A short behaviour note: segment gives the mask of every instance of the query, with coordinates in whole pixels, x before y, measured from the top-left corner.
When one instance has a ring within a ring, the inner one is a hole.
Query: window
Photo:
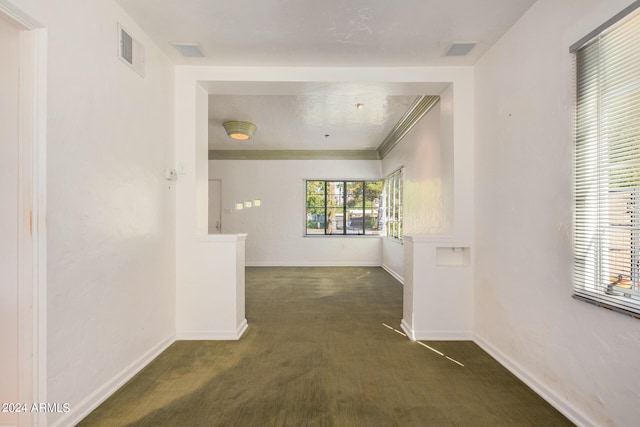
[[[402,239],[402,216],[403,186],[402,167],[384,179],[383,185],[382,206],[381,213],[384,232],[384,235],[397,239]]]
[[[382,181],[345,181],[307,180],[306,185],[306,235],[380,235],[380,224],[378,212],[382,187]]]
[[[640,314],[640,101],[640,41],[640,14],[630,15],[630,9],[624,11],[605,26],[578,43],[572,50],[575,54],[576,88],[575,183],[574,253],[574,294],[576,298],[634,315]],[[638,8],[638,2],[634,2],[633,9]]]

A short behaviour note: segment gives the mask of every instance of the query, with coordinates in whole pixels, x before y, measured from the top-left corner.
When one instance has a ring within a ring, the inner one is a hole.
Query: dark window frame
[[[367,209],[367,196],[370,191],[371,184],[376,184],[382,187],[382,180],[340,179],[305,179],[305,236],[317,237],[322,236],[367,236],[381,236],[379,211],[381,195],[378,195],[378,204]],[[362,200],[362,205],[355,208],[348,203],[350,195],[348,188],[354,184],[362,187],[360,196]],[[323,202],[321,206],[310,206],[310,196],[314,195],[323,197]],[[330,191],[337,188],[341,189],[338,202],[333,206],[329,196],[336,196]],[[322,183],[321,189],[311,192],[309,187],[310,183]],[[373,228],[367,226],[368,218],[373,218],[373,222],[378,225]],[[356,218],[361,218],[359,226],[354,227],[353,223]],[[323,223],[323,227],[311,228],[310,225]],[[361,213],[350,220],[350,216],[354,211]],[[322,231],[309,233],[313,229]],[[321,214],[310,212],[320,210]],[[333,220],[327,219],[334,216]]]

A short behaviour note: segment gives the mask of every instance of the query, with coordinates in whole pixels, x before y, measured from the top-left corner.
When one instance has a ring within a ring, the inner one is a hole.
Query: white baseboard
[[[405,333],[410,340],[412,341],[416,341],[415,335],[414,331],[405,319],[401,319],[401,328]]]
[[[471,332],[463,331],[414,331],[415,340],[428,341],[473,341],[473,335]]]
[[[236,331],[237,339],[239,340],[246,331],[248,327],[248,323],[246,319],[247,318],[245,318],[238,327]]]
[[[492,345],[481,336],[474,334],[473,341],[502,365],[522,381],[539,395],[576,425],[584,427],[593,427],[597,425],[584,414],[583,412],[576,408],[560,396],[548,388],[519,364]]]
[[[256,262],[246,261],[245,264],[248,267],[380,267],[380,264],[375,262]]]
[[[403,276],[402,276],[396,272],[388,266],[384,264],[380,266],[392,276],[402,284],[404,285],[404,280]]]
[[[178,332],[177,335],[176,340],[239,340],[249,326],[245,318],[235,331],[186,331]]]
[[[115,392],[165,350],[175,341],[175,336],[171,335],[163,340],[145,353],[116,375],[96,391],[90,394],[80,402],[72,406],[71,411],[59,418],[51,427],[75,425],[88,415]]]
[[[252,262],[248,261],[244,264],[248,267],[381,267],[404,286],[404,278],[387,265],[381,265],[375,262],[318,262],[304,262],[300,263],[282,262]]]
[[[402,319],[401,324],[401,328],[412,341],[422,340],[423,341],[469,341],[473,340],[473,335],[471,332],[463,331],[421,331],[413,329],[405,319]]]

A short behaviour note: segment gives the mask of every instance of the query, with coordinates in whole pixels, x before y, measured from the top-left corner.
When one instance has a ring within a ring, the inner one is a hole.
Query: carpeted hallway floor
[[[573,424],[471,342],[425,342],[443,356],[418,343],[412,342],[386,325],[397,329],[402,316],[402,286],[380,268],[352,267],[322,268],[267,267],[246,269],[246,311],[249,328],[240,341],[179,341],[175,343],[83,421],[80,426],[434,426],[556,426]]]

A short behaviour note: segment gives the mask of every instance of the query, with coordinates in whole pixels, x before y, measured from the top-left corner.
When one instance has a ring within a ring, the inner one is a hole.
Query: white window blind
[[[632,315],[640,314],[640,46],[640,14],[626,10],[623,16],[616,17],[616,23],[598,31],[596,35],[575,48],[576,93],[575,153],[574,297]],[[636,10],[639,2],[635,2],[630,9]]]

